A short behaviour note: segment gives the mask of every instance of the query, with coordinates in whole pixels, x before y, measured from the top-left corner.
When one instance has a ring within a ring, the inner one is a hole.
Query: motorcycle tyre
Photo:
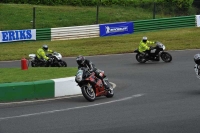
[[[35,63],[31,61],[31,66],[33,67],[37,67]]]
[[[107,94],[106,97],[109,98],[113,97],[114,95],[114,93],[113,86],[109,83],[110,82],[106,80],[106,82],[109,86],[110,90],[108,92],[107,90]]]
[[[162,52],[160,55],[161,59],[165,62],[171,62],[172,61],[172,57],[171,54],[170,54],[167,52]],[[169,58],[167,58],[167,61],[164,56],[166,56],[167,54]]]
[[[139,59],[139,57],[141,54],[142,53],[137,53],[136,56],[136,60],[140,63],[145,63],[146,61],[146,59],[142,58],[144,60]]]
[[[93,90],[93,96],[92,97],[88,94],[88,90],[87,89],[88,89],[88,86],[87,85],[84,85],[81,87],[81,90],[83,95],[87,101],[88,100],[89,102],[92,102],[95,101],[96,95],[95,93],[94,90]],[[92,89],[93,89],[93,88]]]
[[[67,67],[67,63],[66,62],[62,60],[62,67]]]

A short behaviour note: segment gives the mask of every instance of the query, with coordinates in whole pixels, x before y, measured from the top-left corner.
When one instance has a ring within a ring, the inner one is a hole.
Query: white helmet
[[[43,48],[43,50],[47,51],[48,49],[48,45],[44,44],[42,48]]]
[[[147,37],[145,35],[142,39],[143,42],[147,42]]]

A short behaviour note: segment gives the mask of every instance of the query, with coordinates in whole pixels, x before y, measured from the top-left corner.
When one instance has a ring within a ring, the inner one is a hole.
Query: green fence
[[[148,31],[164,29],[174,28],[189,27],[195,26],[195,15],[191,16],[175,17],[170,18],[154,19],[148,20],[134,21],[134,32],[139,32]]]
[[[45,28],[43,29],[36,29],[36,38],[37,42],[39,40],[51,40],[51,28]]]

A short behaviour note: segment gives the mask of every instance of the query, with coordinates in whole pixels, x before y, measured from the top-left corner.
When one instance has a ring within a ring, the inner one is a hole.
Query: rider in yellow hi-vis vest
[[[47,45],[43,45],[43,47],[38,49],[36,54],[37,58],[43,60],[44,58],[45,61],[49,60],[49,57],[46,56],[46,52],[54,53],[53,52],[53,51],[47,48],[49,47]]]
[[[139,48],[140,49],[138,49],[140,53],[145,52],[145,53],[149,53],[150,49],[151,48],[147,45],[149,44],[153,44],[156,42],[150,41],[149,40],[148,42],[147,37],[143,37],[141,41],[140,40]]]

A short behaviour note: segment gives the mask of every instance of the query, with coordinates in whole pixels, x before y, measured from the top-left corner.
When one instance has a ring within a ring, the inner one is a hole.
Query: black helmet
[[[196,54],[195,56],[194,54],[194,62],[199,65],[200,65],[200,54]]]
[[[47,51],[48,49],[48,45],[44,44],[42,48],[43,48],[44,51]]]
[[[85,57],[81,55],[79,55],[76,59],[77,64],[79,65],[83,65],[85,61]]]
[[[147,37],[143,37],[142,40],[142,41],[146,43],[147,41]]]

